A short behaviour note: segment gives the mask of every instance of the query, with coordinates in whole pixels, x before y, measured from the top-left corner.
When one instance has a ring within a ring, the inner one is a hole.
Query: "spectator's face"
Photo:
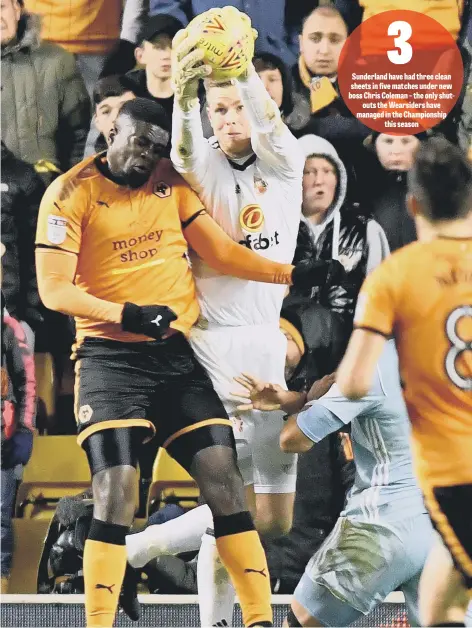
[[[110,96],[99,103],[96,107],[94,121],[97,129],[105,138],[108,141],[110,134],[112,130],[119,111],[124,102],[135,98],[134,92],[129,91],[119,96]]]
[[[107,153],[107,160],[111,173],[121,179],[123,183],[133,188],[137,188],[145,184],[156,166],[165,152],[169,139],[169,134],[157,125],[137,120],[125,113],[118,116],[109,139],[110,144]]]
[[[318,76],[329,76],[337,74],[338,65],[340,53],[348,34],[346,26],[343,20],[336,16],[327,16],[320,12],[314,12],[306,21],[300,39],[300,47],[303,58],[307,67],[311,74]]]
[[[415,136],[395,136],[384,134],[380,134],[376,140],[375,147],[378,158],[381,164],[386,170],[407,171],[412,167],[414,159],[414,155],[419,145],[420,141]]]
[[[303,205],[302,207],[303,215],[308,218],[316,214],[322,214],[328,211],[333,202],[335,197],[338,180],[337,172],[334,166],[327,160],[322,157],[311,157],[306,160],[303,176]]]
[[[230,157],[241,157],[251,152],[251,148],[250,135],[251,137],[250,125],[245,113],[243,104],[241,101],[239,92],[236,86],[229,86],[227,87],[210,87],[207,91],[208,113],[209,119],[215,135],[223,151]]]
[[[21,8],[17,1],[18,0],[1,0],[0,5],[0,34],[0,43],[2,46],[7,44],[10,42],[16,37],[18,25],[21,13]]]
[[[275,102],[279,108],[281,107],[283,98],[283,87],[282,76],[279,69],[267,69],[259,72],[259,76],[261,79],[267,91],[271,97]]]
[[[139,63],[144,66],[154,77],[161,79],[170,79],[171,75],[171,45],[172,41],[170,36],[166,34],[161,34],[154,38],[152,42],[146,41],[136,50],[136,57]]]

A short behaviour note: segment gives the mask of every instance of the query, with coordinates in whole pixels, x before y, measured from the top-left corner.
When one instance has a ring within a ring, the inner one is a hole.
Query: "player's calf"
[[[274,539],[282,537],[289,533],[292,526],[293,518],[293,512],[295,493],[258,493],[256,496],[256,504],[257,512],[255,520],[256,528],[261,536],[265,539]]]
[[[244,626],[272,626],[272,617],[270,579],[265,554],[251,516],[247,508],[242,477],[237,466],[233,432],[229,425],[206,426],[177,438],[169,448],[169,453],[187,468],[199,485],[201,492],[213,515],[215,539],[219,555],[230,575],[241,603]]]
[[[91,470],[94,502],[94,516],[85,545],[83,561],[87,626],[109,627],[113,626],[116,610],[126,568],[126,550],[125,539],[133,519],[136,500],[136,472],[138,444],[143,439],[138,428],[119,428],[102,430],[91,434],[84,443]]]
[[[421,577],[419,590],[420,596],[420,614],[422,626],[457,626],[464,625],[465,615],[469,601],[469,597],[461,576],[455,567],[449,552],[437,535],[435,543],[429,555]]]

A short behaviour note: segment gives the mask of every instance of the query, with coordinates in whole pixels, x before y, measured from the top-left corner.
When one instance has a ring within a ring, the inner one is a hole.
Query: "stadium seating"
[[[39,432],[47,431],[55,414],[56,408],[56,379],[53,358],[50,353],[35,353],[35,371],[36,379],[37,401],[38,407],[36,423]]]
[[[15,543],[12,568],[8,588],[9,594],[33,594],[37,592],[37,573],[43,547],[43,542],[47,534],[50,521],[43,519],[14,519],[13,523]]]
[[[23,479],[18,491],[15,509],[15,516],[19,517],[51,520],[58,500],[63,496],[77,494],[89,487],[91,483],[90,471],[85,453],[77,444],[75,436],[34,436],[33,451],[30,461],[25,468]]]

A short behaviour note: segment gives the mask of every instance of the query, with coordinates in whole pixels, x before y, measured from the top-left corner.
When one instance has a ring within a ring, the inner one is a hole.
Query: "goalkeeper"
[[[210,76],[211,68],[203,63],[203,52],[195,48],[198,39],[189,28],[178,33],[173,41],[175,90],[171,157],[176,168],[199,196],[208,212],[232,239],[257,253],[260,258],[289,264],[293,259],[301,215],[304,158],[297,141],[281,119],[279,109],[267,92],[252,65],[235,80],[217,83]],[[276,382],[285,388],[284,372],[287,341],[279,328],[280,311],[286,288],[229,277],[213,270],[197,255],[192,255],[192,262],[201,314],[189,337],[192,348],[208,374],[233,423],[240,469],[246,489],[246,495],[259,533],[272,538],[288,533],[291,528],[296,479],[297,456],[280,450],[279,439],[284,414],[280,412],[268,420],[264,412],[252,411],[236,418],[236,407],[230,395],[234,376],[250,368],[262,380]],[[128,558],[133,566],[140,567],[157,555],[176,553],[201,546],[199,558],[199,600],[202,625],[231,625],[234,592],[217,555],[218,540],[212,536],[213,520],[209,506],[202,506],[185,515],[172,525],[152,526],[142,533],[127,538]],[[215,136],[207,142],[203,135],[197,91],[199,78],[205,78],[208,114]],[[318,263],[314,282],[322,282],[342,268],[338,261]],[[221,10],[219,20],[230,26],[232,20],[242,19],[250,29],[249,18],[229,7]],[[255,571],[248,565],[255,586],[269,588],[268,573]]]

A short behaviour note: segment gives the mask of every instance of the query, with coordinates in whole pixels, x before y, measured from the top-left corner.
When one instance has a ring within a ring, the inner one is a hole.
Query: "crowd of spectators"
[[[58,393],[72,399],[70,349],[74,337],[70,320],[50,312],[40,303],[36,283],[34,244],[38,209],[45,186],[84,158],[105,149],[121,104],[138,96],[160,103],[171,118],[174,98],[171,80],[171,46],[173,36],[195,15],[213,7],[231,4],[249,14],[258,33],[254,66],[293,134],[299,138],[305,157],[302,215],[295,259],[335,260],[320,289],[288,294],[282,316],[298,340],[292,358],[289,354],[287,378],[294,390],[308,389],[315,381],[330,376],[338,366],[350,335],[357,294],[367,273],[389,253],[416,239],[415,227],[406,210],[406,175],[412,164],[414,152],[426,135],[400,136],[373,133],[353,116],[340,95],[337,77],[339,58],[345,40],[362,20],[390,8],[411,8],[411,2],[370,0],[316,0],[293,2],[266,0],[107,0],[64,2],[58,0],[1,0],[2,129],[1,176],[3,271],[2,294],[2,327],[7,326],[6,340],[13,348],[5,347],[6,362],[2,362],[2,545],[11,555],[2,554],[2,577],[7,575],[12,556],[6,531],[12,506],[3,491],[12,490],[11,474],[4,480],[5,452],[15,430],[5,422],[4,379],[18,385],[18,373],[10,371],[19,361],[7,358],[19,342],[27,362],[35,350],[52,354],[59,379]],[[298,580],[300,565],[326,537],[342,506],[342,499],[322,505],[299,481],[292,533],[269,550],[269,562],[280,592],[288,592]],[[446,17],[438,17],[456,40],[464,61],[464,88],[458,102],[440,130],[468,152],[472,143],[472,31],[470,2],[450,1]],[[323,481],[340,483],[345,458],[339,454],[340,440],[338,434],[302,457],[300,478],[324,477]],[[62,416],[48,425],[38,417],[38,428],[49,433],[74,433],[75,420],[58,404]],[[20,455],[9,454],[8,469],[27,463],[29,451],[24,445]],[[141,464],[144,486],[149,482],[155,450],[149,449],[149,459]],[[418,0],[416,9],[435,17],[435,2]],[[31,420],[18,419],[18,434],[32,429]],[[207,136],[211,134],[202,92],[202,118]],[[303,539],[309,528],[313,537],[307,545]],[[18,406],[24,393],[11,394]],[[301,559],[295,548],[303,547],[306,554]]]

